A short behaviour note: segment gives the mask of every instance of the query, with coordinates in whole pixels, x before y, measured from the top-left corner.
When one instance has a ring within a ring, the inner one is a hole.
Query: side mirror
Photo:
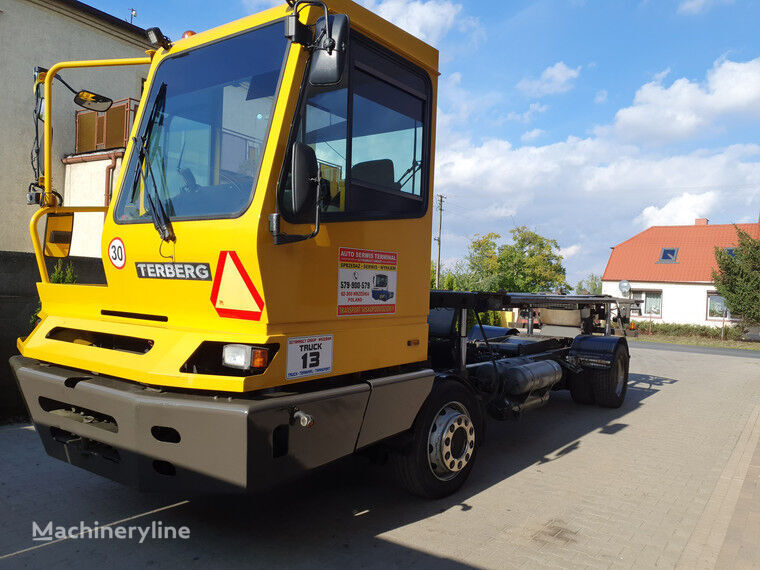
[[[72,237],[74,217],[74,213],[68,213],[64,214],[48,214],[46,218],[44,249],[44,255],[48,257],[63,258],[68,257],[70,252]]]
[[[297,141],[293,144],[291,177],[292,183],[292,215],[299,223],[314,223],[316,216],[316,208],[319,183],[319,168],[315,150],[302,142]]]
[[[74,98],[74,103],[86,109],[99,112],[104,112],[109,110],[113,103],[112,99],[107,97],[84,90],[77,92]]]
[[[350,26],[348,16],[344,14],[329,15],[329,27],[325,31],[325,18],[321,17],[315,24],[315,37],[319,42],[313,53],[308,81],[313,85],[334,85],[341,81],[346,66],[348,51]]]

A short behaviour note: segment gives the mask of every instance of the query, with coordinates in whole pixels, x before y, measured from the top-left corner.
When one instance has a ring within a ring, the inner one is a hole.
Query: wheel
[[[591,383],[593,390],[593,394],[597,405],[610,408],[619,408],[624,401],[627,390],[629,363],[629,355],[625,346],[618,343],[613,356],[613,364],[610,369],[595,371]]]
[[[568,384],[572,399],[575,403],[583,405],[593,405],[595,402],[593,388],[591,382],[592,373],[587,370],[580,373],[575,373],[571,374],[568,380]]]
[[[434,383],[433,389],[414,422],[411,433],[411,442],[404,448],[394,453],[392,459],[397,476],[404,487],[413,494],[428,498],[439,498],[452,494],[462,486],[472,469],[482,437],[482,416],[477,400],[465,386],[453,379]]]

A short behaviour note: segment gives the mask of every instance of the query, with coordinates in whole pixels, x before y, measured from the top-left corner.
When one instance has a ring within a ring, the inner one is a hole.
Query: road
[[[631,375],[627,401],[619,411],[574,405],[565,391],[519,422],[489,423],[486,441],[467,485],[455,495],[437,502],[410,497],[390,479],[388,470],[354,457],[330,466],[293,485],[264,495],[204,497],[141,494],[47,457],[30,426],[0,427],[0,567],[134,567],[205,568],[212,564],[227,567],[367,567],[412,566],[508,568],[517,567],[603,568],[760,566],[760,491],[756,490],[760,476],[760,359],[650,348],[632,347]],[[32,541],[32,521],[42,527],[102,524],[188,526],[189,539],[160,540],[72,538],[49,542]]]

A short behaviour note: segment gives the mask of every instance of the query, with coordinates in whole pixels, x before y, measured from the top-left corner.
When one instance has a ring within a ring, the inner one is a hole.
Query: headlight
[[[243,344],[227,344],[223,346],[222,355],[222,361],[224,366],[241,370],[249,370],[253,368],[266,368],[268,361],[268,350],[265,348],[261,348]]]

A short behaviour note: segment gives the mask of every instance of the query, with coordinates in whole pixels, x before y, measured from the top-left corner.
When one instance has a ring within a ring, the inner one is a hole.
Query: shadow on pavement
[[[188,526],[192,532],[191,540],[155,541],[137,546],[134,541],[86,541],[70,540],[13,557],[20,563],[88,560],[90,564],[107,563],[116,567],[128,560],[130,565],[158,562],[171,566],[205,566],[223,561],[225,568],[246,565],[304,567],[325,565],[368,566],[433,565],[454,568],[463,564],[383,538],[383,534],[454,508],[471,516],[469,498],[533,465],[559,461],[579,448],[579,438],[596,430],[613,436],[628,425],[619,420],[675,380],[643,374],[631,374],[626,402],[619,410],[575,405],[566,391],[554,393],[548,405],[515,422],[489,422],[485,441],[472,474],[462,490],[446,499],[428,501],[411,496],[393,482],[389,467],[372,465],[361,457],[346,458],[293,482],[265,493],[242,496],[193,496],[189,503],[130,523],[148,525],[150,520],[159,520],[165,525]],[[165,505],[177,502],[177,496],[159,495],[144,496],[82,472],[82,478],[91,488],[60,489],[71,503],[69,514],[87,522],[112,520],[99,513],[98,496],[106,497],[109,505],[121,503],[121,512],[140,513],[149,497],[152,504]],[[424,527],[416,529],[414,544],[424,544]],[[465,540],[465,536],[452,529],[452,540]],[[18,549],[33,545],[29,537]],[[15,550],[6,544],[0,555]],[[17,522],[30,529],[30,519]],[[59,469],[73,469],[61,463]]]

